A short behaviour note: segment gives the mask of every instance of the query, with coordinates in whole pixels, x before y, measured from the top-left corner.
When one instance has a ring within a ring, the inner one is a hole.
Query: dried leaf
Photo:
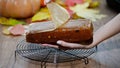
[[[19,24],[18,24],[14,26],[10,29],[10,33],[13,35],[23,35],[25,33],[25,29],[23,25]]]
[[[55,2],[63,6],[65,6],[65,4],[64,0],[55,0]]]
[[[17,24],[25,24],[25,22],[23,21],[21,21],[11,18],[8,19],[4,17],[0,17],[0,24],[5,25],[13,26]]]
[[[41,10],[32,17],[32,21],[36,21],[49,19],[50,17],[50,16],[49,12],[47,8],[42,8]]]
[[[5,25],[9,25],[8,19],[4,17],[0,17],[0,24]]]
[[[93,0],[84,0],[84,1],[89,3],[93,2]]]
[[[99,14],[99,11],[97,10],[87,8],[89,7],[89,3],[87,2],[83,4],[77,4],[76,6],[72,7],[69,8],[73,11],[80,17],[92,20],[93,21],[97,21],[95,20],[100,19],[106,16],[107,15]]]
[[[89,6],[91,8],[95,8],[99,6],[99,2],[97,1],[93,1],[95,2],[91,2]]]
[[[13,26],[19,24],[25,24],[25,22],[23,21],[21,21],[11,18],[7,21],[10,23],[8,24]]]
[[[77,4],[80,4],[84,2],[84,0],[65,0],[65,4],[68,6],[73,6]]]
[[[9,35],[10,33],[9,29],[8,31],[9,27],[4,27],[2,31],[4,33],[2,34]]]

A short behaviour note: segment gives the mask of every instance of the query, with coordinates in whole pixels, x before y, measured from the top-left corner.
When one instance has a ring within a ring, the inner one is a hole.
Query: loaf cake
[[[54,23],[51,22],[53,21],[42,22],[38,23],[34,23],[29,26],[29,31],[26,35],[26,41],[32,43],[39,43],[37,44],[41,43],[54,44],[56,44],[57,39],[58,40],[62,40],[73,43],[80,43],[92,40],[93,34],[93,28],[92,24],[90,20],[83,19],[79,19],[77,20],[71,20],[67,23],[62,26],[61,27],[54,30],[52,30],[54,27]]]

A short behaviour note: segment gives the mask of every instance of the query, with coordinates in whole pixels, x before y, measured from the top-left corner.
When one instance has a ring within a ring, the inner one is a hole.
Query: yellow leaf
[[[99,2],[97,1],[93,1],[95,2],[91,2],[89,7],[91,8],[95,8],[99,6]]]
[[[48,8],[44,7],[45,8],[41,8],[40,11],[43,12],[48,12],[49,14],[49,12]]]
[[[4,17],[0,17],[0,24],[7,25],[8,24],[9,25],[8,19]]]
[[[86,2],[90,3],[94,0],[83,0]]]
[[[64,0],[55,0],[55,2],[61,5],[61,6],[65,6]]]
[[[39,12],[32,17],[32,21],[45,20],[49,18],[50,17],[49,13],[43,12]]]
[[[76,6],[72,7],[69,8],[74,12],[80,17],[87,19],[89,19],[93,21],[97,21],[95,20],[100,19],[106,16],[107,15],[100,14],[98,10],[90,9],[88,8],[89,4],[87,1],[86,3],[82,4],[77,4]]]
[[[10,27],[4,27],[2,31],[3,33],[4,34],[9,35],[10,33],[11,32],[7,29]]]
[[[8,18],[10,19],[4,17],[0,17],[0,24],[5,25],[13,26],[17,24],[25,24],[25,22],[23,21],[17,20],[12,18]]]
[[[36,21],[49,19],[50,17],[50,16],[49,12],[47,8],[42,8],[41,10],[32,17],[32,21]]]

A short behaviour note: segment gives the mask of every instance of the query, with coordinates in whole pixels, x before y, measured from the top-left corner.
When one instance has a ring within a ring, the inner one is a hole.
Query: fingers
[[[42,44],[42,46],[46,46],[55,48],[65,50],[71,49],[70,48],[57,45],[46,44]]]
[[[58,39],[57,44],[64,47],[73,48],[73,44],[72,43],[68,43],[64,41],[60,40],[59,41]]]
[[[43,46],[47,46],[55,48],[59,48],[59,46],[57,45],[46,44],[42,44]]]
[[[47,46],[55,48],[64,49],[62,50],[73,49],[89,49],[95,46],[91,45],[84,45],[75,43],[71,43],[60,40],[58,40],[57,43],[59,45],[46,44],[42,44],[43,46]]]
[[[94,47],[90,45],[85,45],[74,43],[70,43],[60,40],[58,40],[57,43],[58,44],[63,47],[64,47],[72,49],[88,49]]]
[[[80,48],[84,48],[84,46],[79,44],[74,43],[70,43],[60,40],[56,42],[58,43],[56,44],[62,45],[60,46],[67,47],[73,49],[75,49],[78,48],[76,49]]]

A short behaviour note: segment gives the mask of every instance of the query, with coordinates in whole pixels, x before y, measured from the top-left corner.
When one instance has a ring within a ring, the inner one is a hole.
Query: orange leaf
[[[65,0],[65,4],[68,6],[74,6],[76,4],[80,4],[84,2],[84,0]]]
[[[24,29],[23,25],[19,24],[17,25],[15,25],[15,26],[11,28],[10,33],[13,35],[21,35],[25,33],[25,29]]]

